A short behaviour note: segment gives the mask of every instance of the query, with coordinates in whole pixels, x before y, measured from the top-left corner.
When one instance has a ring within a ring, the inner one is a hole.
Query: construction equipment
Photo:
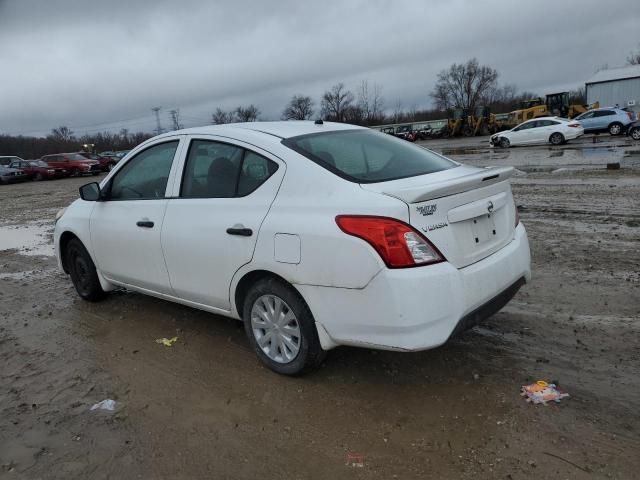
[[[475,115],[470,116],[468,122],[472,129],[471,135],[475,136],[482,135],[489,135],[501,130],[501,126],[498,122],[495,114],[491,113],[490,108],[485,106],[478,106],[475,111]]]
[[[521,103],[521,109],[511,112],[509,116],[508,124],[511,128],[529,119],[547,116],[558,116],[568,118],[572,118],[590,109],[599,108],[599,101],[591,105],[569,104],[569,92],[559,92],[546,95],[544,102],[541,98],[528,100]]]
[[[456,137],[461,135],[468,136],[473,135],[473,129],[469,122],[469,116],[466,110],[458,108],[453,110],[451,118],[448,119],[447,124],[443,129],[443,137]]]

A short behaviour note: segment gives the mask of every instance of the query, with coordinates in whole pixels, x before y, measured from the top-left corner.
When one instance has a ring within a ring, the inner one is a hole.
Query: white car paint
[[[490,145],[495,146],[502,146],[501,140],[506,138],[511,146],[522,145],[547,144],[552,143],[552,136],[555,134],[561,134],[564,141],[576,139],[584,134],[584,129],[578,120],[570,120],[559,117],[541,117],[525,121],[517,126],[510,130],[497,133],[491,136],[490,141]]]
[[[312,133],[362,129],[343,124],[304,122],[261,122],[255,123],[202,127],[167,133],[151,139],[132,150],[101,182],[101,189],[130,161],[147,148],[175,139],[179,141],[163,198],[152,200],[98,201],[75,200],[57,220],[54,239],[59,266],[63,269],[60,246],[62,236],[70,233],[81,240],[95,263],[103,290],[126,288],[240,320],[236,291],[241,280],[250,273],[265,270],[286,280],[302,295],[313,314],[322,347],[327,350],[338,345],[364,345],[381,349],[418,350],[436,347],[447,340],[460,321],[514,284],[530,280],[530,253],[525,227],[516,221],[516,212],[508,179],[512,168],[483,169],[452,163],[452,168],[434,173],[378,183],[355,183],[342,178],[283,144],[283,139]],[[238,198],[180,198],[183,169],[191,141],[197,139],[215,140],[246,148],[276,163],[279,169],[251,194]],[[364,215],[390,217],[410,225],[435,245],[447,261],[411,268],[390,268],[368,243],[341,230],[336,223],[337,215]],[[252,229],[251,237],[228,235],[224,231],[232,226]],[[154,221],[154,228],[137,227],[139,220]]]

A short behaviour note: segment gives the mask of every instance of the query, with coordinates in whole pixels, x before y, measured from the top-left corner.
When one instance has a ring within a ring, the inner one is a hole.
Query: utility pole
[[[160,106],[156,106],[158,107],[154,107],[151,109],[154,113],[156,117],[157,127],[155,131],[157,135],[158,135],[164,132],[161,125],[159,111],[160,111],[162,107]]]
[[[183,126],[180,122],[179,113],[179,109],[174,109],[169,112],[170,114],[171,119],[173,127],[173,130],[179,130],[183,128]]]

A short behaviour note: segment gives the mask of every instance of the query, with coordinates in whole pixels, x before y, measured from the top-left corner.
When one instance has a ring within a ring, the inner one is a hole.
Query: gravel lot
[[[77,197],[77,188],[92,179],[77,178],[0,187],[0,478],[311,478],[622,478],[638,478],[640,460],[640,145],[602,135],[595,144],[590,136],[562,147],[535,147],[493,151],[486,147],[487,138],[423,142],[457,160],[479,165],[514,165],[520,170],[512,184],[532,246],[533,279],[504,310],[459,339],[433,351],[405,354],[342,347],[332,352],[320,370],[303,378],[282,378],[260,366],[250,349],[238,322],[133,293],[119,291],[97,305],[79,300],[67,276],[57,271],[50,244],[54,212]],[[556,380],[572,397],[548,407],[528,405],[519,395],[520,386],[539,379]],[[89,411],[92,404],[108,398],[117,400],[116,412]],[[155,338],[179,336],[171,348],[156,344]],[[621,162],[620,170],[604,169],[609,162]]]

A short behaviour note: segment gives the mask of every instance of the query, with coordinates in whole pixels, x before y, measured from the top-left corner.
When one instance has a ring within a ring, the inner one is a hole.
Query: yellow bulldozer
[[[527,120],[534,118],[548,116],[556,116],[572,118],[590,109],[599,108],[599,101],[591,105],[569,104],[569,92],[561,92],[546,95],[544,102],[542,98],[531,99],[520,103],[521,109],[510,112],[508,122],[509,126],[513,127]]]

